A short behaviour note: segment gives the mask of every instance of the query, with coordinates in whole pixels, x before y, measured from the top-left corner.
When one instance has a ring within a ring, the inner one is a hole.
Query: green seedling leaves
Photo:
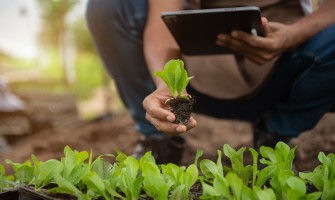
[[[151,197],[155,199],[166,200],[168,199],[169,185],[165,181],[162,176],[158,167],[158,166],[151,162],[142,162],[141,165],[142,174],[144,178],[143,181],[143,187],[147,194]]]
[[[255,149],[251,148],[249,148],[250,153],[251,152],[253,159],[253,167],[252,165],[253,171],[252,186],[255,186],[256,182],[257,175],[258,169],[258,158],[259,154],[258,153]]]
[[[88,189],[88,193],[92,195],[89,196],[99,197],[101,196],[105,198],[103,199],[109,199],[109,198],[106,194],[105,189],[105,185],[103,179],[98,175],[94,172],[90,172],[90,173],[86,175],[83,179],[83,181],[87,187]]]
[[[273,177],[274,174],[276,170],[276,167],[274,166],[268,166],[259,171],[257,178],[256,184],[255,185],[259,187],[261,187],[272,177]]]
[[[253,158],[253,164],[245,166],[243,162],[244,147],[236,150],[225,144],[222,152],[218,149],[216,162],[206,159],[200,160],[199,165],[202,173],[200,177],[197,165],[202,152],[198,150],[194,163],[188,166],[180,166],[170,163],[163,165],[157,165],[152,154],[148,152],[138,160],[121,152],[117,153],[116,162],[112,164],[105,162],[103,154],[92,162],[92,153],[76,151],[67,146],[64,150],[65,155],[60,161],[53,159],[42,161],[35,156],[30,156],[33,162],[27,161],[21,164],[6,159],[6,163],[11,165],[14,170],[14,176],[7,176],[4,166],[0,164],[0,191],[1,193],[12,179],[17,184],[34,184],[37,191],[50,183],[56,183],[57,187],[48,190],[48,192],[55,192],[66,193],[76,196],[79,200],[98,199],[128,199],[133,200],[151,197],[158,200],[170,199],[174,200],[189,199],[190,190],[196,181],[200,180],[203,191],[201,199],[254,200],[272,200],[279,199],[302,200],[322,200],[335,199],[335,154],[325,154],[320,151],[319,158],[321,164],[311,172],[299,173],[298,177],[292,169],[295,148],[291,149],[285,143],[278,143],[275,149],[264,147],[260,148],[260,155],[254,149],[249,148]],[[232,164],[232,168],[222,165],[222,153],[229,158]],[[318,191],[310,193],[306,188],[306,183],[311,183]],[[263,156],[261,161],[268,166],[258,170],[259,156]],[[84,162],[88,159],[88,163]]]
[[[74,195],[80,200],[90,200],[91,198],[86,195],[71,183],[62,177],[58,174],[55,174],[54,177],[54,179],[58,186],[57,188],[50,189],[49,191],[50,193],[55,192],[65,193],[69,194]]]
[[[10,175],[6,175],[6,171],[4,166],[1,163],[0,165],[0,193],[6,191],[6,189],[7,189],[15,187],[11,185],[7,182],[12,182],[14,180],[14,176]]]
[[[257,199],[262,200],[276,200],[276,196],[273,190],[269,188],[265,188],[263,191],[260,187],[256,186],[253,189],[255,196],[256,194]]]
[[[291,170],[292,168],[295,152],[296,146],[292,149],[286,144],[283,142],[278,142],[275,147],[275,149],[269,148],[271,147],[266,147],[262,146],[260,149],[260,152],[263,158],[259,161],[263,164],[270,165],[276,165],[281,169],[287,169]]]
[[[76,165],[84,163],[84,161],[88,159],[89,156],[87,151],[84,151],[80,152],[72,150],[69,146],[66,146],[64,149],[64,153],[65,157],[63,158],[64,166],[63,177],[65,178],[69,177],[73,169]]]
[[[203,174],[207,179],[211,179],[216,177],[219,174],[216,164],[212,161],[208,159],[204,159],[200,161],[200,168]]]
[[[322,191],[324,186],[323,178],[323,174],[322,173],[308,172],[301,172],[299,173],[299,177],[300,177],[308,181],[313,184],[318,191]]]
[[[11,165],[15,173],[14,174],[15,179],[18,184],[22,184],[29,185],[32,180],[33,180],[34,176],[34,168],[29,160],[23,163],[15,163],[8,159],[6,159],[6,163]]]
[[[154,75],[160,77],[165,83],[168,87],[173,97],[176,98],[177,96],[187,98],[187,97],[183,95],[183,93],[187,86],[189,82],[193,77],[188,77],[187,71],[186,71],[184,67],[184,63],[182,60],[176,59],[178,60],[171,60],[166,63],[164,67],[164,70],[155,72]]]
[[[180,167],[174,164],[170,163],[166,165],[161,165],[163,178],[164,176],[167,181],[167,183],[172,191],[171,192],[170,199],[188,199],[190,189],[198,179],[198,169],[195,164],[190,165],[187,169],[183,166]]]
[[[227,179],[222,176],[218,176],[214,178],[213,185],[211,185],[205,182],[205,181],[201,176],[200,180],[202,185],[203,191],[203,195],[202,193],[201,199],[232,199],[232,197]]]
[[[228,170],[235,172],[238,176],[242,178],[243,182],[243,183],[247,185],[252,171],[252,167],[250,165],[244,166],[243,155],[246,149],[245,147],[240,148],[238,151],[236,151],[231,147],[227,144],[226,143],[223,147],[224,153],[230,160],[232,165],[232,170]]]
[[[120,177],[122,181],[118,185],[120,188],[122,192],[126,194],[127,199],[135,200],[139,198],[140,193],[143,179],[142,177],[138,177],[139,163],[139,161],[135,159],[135,158],[131,156],[127,156],[120,165],[121,169]]]
[[[235,199],[241,199],[240,196],[242,192],[242,188],[243,184],[242,180],[234,173],[228,173],[226,177],[227,180],[235,197],[237,198]]]
[[[99,156],[91,165],[91,170],[97,173],[101,178],[106,179],[113,166],[112,164],[105,162],[103,156]]]
[[[60,174],[63,170],[64,166],[62,162],[59,161],[54,159],[51,159],[44,162],[42,162],[40,161],[41,164],[39,170],[35,172],[35,183],[34,181],[35,189],[37,189],[38,190],[54,181],[54,175],[56,174]]]

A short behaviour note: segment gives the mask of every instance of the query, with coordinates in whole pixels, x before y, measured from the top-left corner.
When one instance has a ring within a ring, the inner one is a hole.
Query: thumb
[[[268,35],[266,34],[270,32],[270,28],[268,20],[266,17],[262,17],[262,25],[264,29],[265,35]]]

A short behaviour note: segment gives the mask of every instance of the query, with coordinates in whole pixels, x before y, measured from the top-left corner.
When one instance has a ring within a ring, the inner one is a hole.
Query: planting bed
[[[94,159],[92,152],[72,150],[68,145],[64,149],[64,155],[59,159],[51,159],[44,161],[39,160],[36,156],[32,155],[30,160],[23,163],[15,163],[8,159],[5,162],[13,168],[14,173],[8,174],[0,164],[0,192],[1,198],[17,200],[44,200],[61,199],[98,200],[131,200],[146,199],[169,200],[223,199],[232,200],[287,200],[320,200],[335,200],[335,153],[326,154],[322,151],[318,155],[319,164],[313,171],[300,172],[295,169],[293,163],[296,147],[292,148],[280,141],[275,148],[262,146],[259,150],[243,148],[235,149],[226,143],[222,149],[217,149],[217,160],[202,158],[203,152],[198,149],[193,163],[187,166],[179,166],[171,163],[165,164],[157,164],[151,152],[147,152],[143,157],[138,160],[119,151],[114,155],[109,154],[101,155]],[[252,153],[252,164],[246,164],[244,160],[245,151]],[[230,165],[222,165],[223,156],[230,160]],[[106,157],[115,157],[115,163],[106,161]],[[7,191],[15,192],[9,197]]]

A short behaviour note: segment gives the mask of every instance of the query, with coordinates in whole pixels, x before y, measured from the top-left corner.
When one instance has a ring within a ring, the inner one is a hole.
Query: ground
[[[25,135],[5,136],[9,144],[1,150],[0,161],[3,164],[7,158],[15,162],[22,162],[30,158],[32,154],[36,155],[39,159],[44,160],[52,158],[60,158],[63,154],[63,149],[67,145],[74,149],[80,150],[93,151],[94,156],[107,153],[113,153],[116,148],[130,155],[139,139],[139,135],[135,130],[133,121],[128,113],[124,112],[120,114],[107,116],[91,121],[86,121],[74,119],[72,110],[66,107],[53,104],[54,109],[49,109],[47,114],[40,109],[43,103],[34,100],[35,107],[28,113],[41,120],[33,125],[33,129],[38,130]],[[223,144],[227,143],[236,149],[243,146],[247,147],[251,147],[252,143],[252,130],[250,124],[246,122],[236,121],[220,120],[197,114],[193,115],[198,122],[198,126],[187,133],[183,134],[186,139],[186,149],[183,155],[182,165],[186,165],[193,163],[196,151],[200,149],[204,151],[203,158],[216,159],[216,149],[222,149]],[[318,163],[317,158],[318,152],[323,151],[326,153],[335,152],[335,114],[329,113],[323,117],[318,125],[312,130],[303,133],[300,137],[293,140],[291,145],[298,145],[296,152],[296,165],[300,171],[308,171],[313,169]],[[53,116],[53,124],[47,123],[46,118]],[[63,109],[63,115],[60,119],[55,116]],[[245,155],[246,162],[250,162],[250,154]],[[44,102],[42,97],[40,95],[39,99]],[[49,104],[52,104],[52,100],[48,100]],[[58,99],[53,96],[51,99]],[[70,97],[67,101],[71,101]]]

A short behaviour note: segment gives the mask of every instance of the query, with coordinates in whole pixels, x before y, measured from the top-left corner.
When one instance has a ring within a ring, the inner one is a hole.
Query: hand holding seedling
[[[146,110],[146,119],[152,123],[156,128],[158,130],[165,132],[169,134],[176,134],[185,132],[190,129],[196,126],[196,122],[194,118],[189,115],[185,119],[181,119],[176,113],[172,113],[175,111],[171,103],[178,99],[182,101],[191,101],[191,108],[194,102],[191,96],[186,93],[185,90],[186,87],[192,77],[188,77],[186,70],[184,68],[184,63],[180,60],[170,60],[165,66],[164,70],[154,73],[162,79],[167,84],[158,88],[154,92],[147,96],[143,102],[144,109]]]

